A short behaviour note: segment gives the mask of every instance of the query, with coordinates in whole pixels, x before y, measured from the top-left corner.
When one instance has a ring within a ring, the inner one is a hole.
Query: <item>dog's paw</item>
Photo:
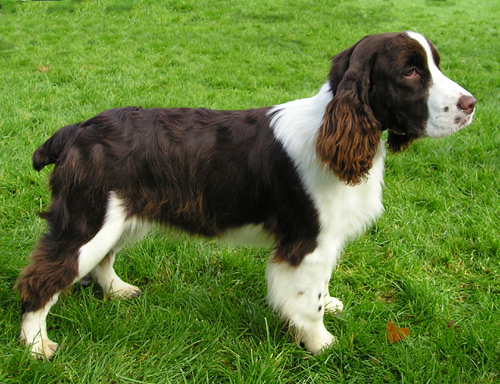
[[[118,283],[120,284],[114,283],[112,286],[106,293],[108,295],[112,297],[128,299],[139,297],[141,294],[141,290],[137,287],[130,284],[123,282]]]
[[[54,356],[58,348],[58,344],[48,339],[37,338],[34,342],[28,345],[30,351],[33,358],[44,360],[51,360]],[[21,340],[25,343],[27,342]]]
[[[343,303],[339,299],[332,297],[329,297],[325,298],[325,312],[333,314],[338,315],[342,312],[344,307]]]
[[[311,334],[304,334],[299,344],[310,352],[314,355],[320,354],[335,342],[336,342],[336,338],[322,325],[321,327]]]

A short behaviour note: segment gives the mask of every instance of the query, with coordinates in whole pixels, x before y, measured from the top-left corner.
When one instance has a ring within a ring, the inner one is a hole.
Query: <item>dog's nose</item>
[[[477,101],[473,96],[461,96],[459,100],[457,105],[459,109],[468,114],[472,114],[474,110],[475,105]]]

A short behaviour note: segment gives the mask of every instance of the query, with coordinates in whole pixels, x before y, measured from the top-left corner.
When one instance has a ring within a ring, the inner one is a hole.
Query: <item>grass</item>
[[[236,1],[172,0],[164,2],[131,0],[120,1],[0,2],[0,131],[0,327],[0,383],[328,383],[500,383],[500,135],[498,115],[500,89],[499,4],[488,0],[339,1]],[[331,291],[347,305],[340,317],[328,316],[325,323],[340,341],[326,353],[313,359],[293,344],[283,326],[266,305],[264,271],[268,250],[228,247],[216,243],[155,233],[118,258],[117,270],[127,281],[140,286],[145,294],[133,301],[106,300],[97,288],[75,288],[61,299],[48,318],[49,336],[62,345],[53,363],[34,361],[18,342],[20,301],[12,287],[45,225],[35,214],[48,205],[47,170],[38,175],[31,167],[31,152],[61,126],[87,118],[107,108],[126,105],[157,106],[182,106],[236,109],[270,105],[314,94],[325,79],[331,56],[348,47],[366,34],[407,29],[420,31],[434,41],[441,51],[443,72],[474,93],[479,101],[474,125],[448,139],[419,141],[406,153],[388,156],[384,202],[387,212],[371,230],[347,247],[343,259],[332,278]],[[397,344],[387,343],[384,331],[389,320],[410,329],[410,337]]]

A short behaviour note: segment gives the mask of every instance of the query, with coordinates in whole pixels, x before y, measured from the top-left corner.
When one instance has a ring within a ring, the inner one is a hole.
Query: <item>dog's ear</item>
[[[362,40],[353,46],[341,52],[335,56],[331,59],[332,65],[329,75],[328,79],[331,91],[335,95],[337,91],[338,86],[342,80],[350,65],[351,56],[353,52]]]
[[[315,139],[316,153],[320,161],[326,166],[341,180],[350,185],[359,184],[366,176],[370,169],[380,141],[381,133],[381,125],[375,118],[369,104],[368,95],[370,80],[371,57],[360,52],[359,43],[333,58],[333,67],[330,73],[330,86],[332,90],[333,96],[325,111],[322,123]]]

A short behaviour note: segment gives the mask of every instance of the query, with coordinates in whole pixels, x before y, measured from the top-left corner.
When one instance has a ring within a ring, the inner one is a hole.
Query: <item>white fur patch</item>
[[[44,307],[36,311],[27,312],[23,315],[21,323],[20,341],[29,346],[32,356],[36,358],[45,359],[51,359],[57,350],[58,345],[50,340],[47,335],[46,324],[46,318],[51,308],[57,301],[59,293],[57,293],[50,299]]]
[[[120,240],[126,226],[126,213],[121,201],[112,191],[109,198],[107,210],[103,226],[95,236],[87,243],[80,248],[79,253],[78,265],[79,275],[76,280],[78,280],[93,270],[94,268]]]
[[[441,72],[434,62],[430,46],[424,36],[414,32],[407,32],[409,37],[419,42],[425,51],[427,58],[427,63],[431,74],[432,80],[429,90],[428,104],[429,116],[425,132],[426,136],[435,138],[447,136],[467,126],[472,122],[473,114],[467,114],[458,107],[460,97],[465,96],[472,96],[469,92],[447,77]]]
[[[326,329],[323,323],[323,318],[325,311],[325,285],[329,281],[331,272],[329,258],[317,250],[304,258],[299,266],[292,266],[285,262],[277,262],[271,257],[268,262],[266,272],[268,288],[268,299],[270,304],[282,317],[288,321],[292,333],[298,343],[304,344],[305,348],[314,354],[329,346],[335,339]]]

